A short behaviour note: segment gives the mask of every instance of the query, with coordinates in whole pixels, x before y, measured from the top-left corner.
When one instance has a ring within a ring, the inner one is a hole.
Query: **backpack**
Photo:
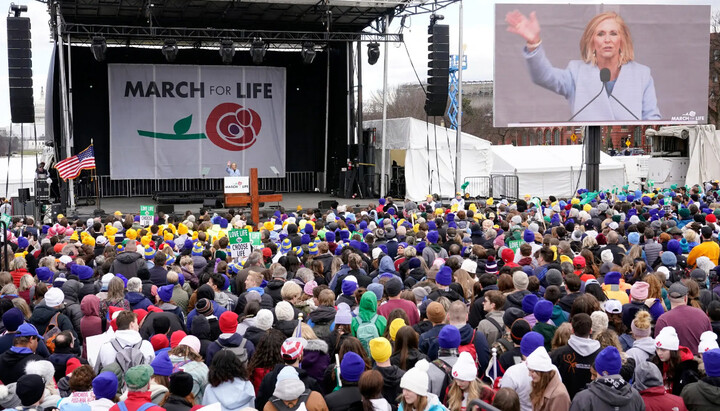
[[[53,353],[55,348],[54,340],[62,331],[59,326],[58,319],[60,314],[58,311],[51,319],[47,326],[43,335],[43,338],[48,349],[50,353]]]
[[[373,339],[379,337],[379,333],[375,324],[379,314],[375,314],[368,322],[363,322],[359,314],[356,318],[358,323],[358,327],[356,332],[356,336],[362,344],[367,354],[370,355],[369,342]]]
[[[123,374],[132,367],[146,363],[145,357],[140,348],[143,342],[142,340],[135,344],[130,346],[122,347],[116,339],[112,339],[110,342],[111,345],[116,351],[115,361],[121,369]]]
[[[242,363],[247,364],[248,358],[248,353],[246,348],[247,338],[243,338],[239,346],[232,347],[223,345],[219,338],[216,342],[221,348],[221,350],[228,351],[232,352]]]
[[[279,411],[307,411],[307,407],[305,405],[311,392],[311,389],[306,389],[300,396],[295,404],[292,408],[287,406],[284,401],[280,399],[275,396],[271,396],[269,400],[275,407]],[[124,409],[120,411],[125,411]]]
[[[157,405],[155,403],[150,402],[144,404],[139,407],[138,407],[136,411],[146,411],[155,406]],[[126,405],[125,406],[125,401],[122,401],[117,403],[118,408],[122,411],[128,411],[128,409]]]
[[[472,337],[468,344],[462,345],[460,345],[458,349],[458,353],[467,352],[471,355],[477,367],[479,368],[479,364],[478,361],[476,348],[474,343],[477,329],[476,331],[474,328]]]
[[[316,322],[312,328],[314,332],[318,338],[323,339],[327,338],[331,334],[330,327],[332,322],[324,322],[326,323],[318,324]]]
[[[450,384],[453,380],[452,373],[452,367],[444,361],[440,359],[435,359],[432,363],[442,371],[445,375],[442,384],[439,397],[441,403],[445,403],[445,398],[448,388]]]

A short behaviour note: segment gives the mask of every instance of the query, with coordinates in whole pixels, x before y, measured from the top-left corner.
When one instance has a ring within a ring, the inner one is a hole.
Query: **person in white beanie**
[[[532,388],[530,394],[530,398],[533,407],[533,411],[568,411],[570,407],[571,402],[569,394],[566,388],[563,384],[544,346],[539,346],[526,358],[526,363],[532,382]]]
[[[452,374],[453,380],[448,389],[445,401],[445,404],[450,411],[461,411],[467,409],[468,403],[476,399],[479,399],[487,403],[491,403],[494,395],[493,390],[489,387],[481,382],[477,377],[477,366],[471,354],[467,352],[461,352],[457,361],[452,368]]]
[[[264,406],[263,411],[275,411],[283,409],[300,409],[304,404],[304,409],[311,411],[328,411],[328,407],[323,397],[319,392],[310,390],[305,388],[305,384],[300,380],[298,372],[296,368],[292,366],[285,366],[277,375],[277,382],[273,394]]]
[[[689,348],[680,345],[678,336],[674,327],[666,326],[658,334],[655,339],[656,356],[652,358],[652,362],[662,371],[664,385],[667,392],[674,395],[679,395],[684,387],[688,384],[699,381],[699,377],[698,364]]]
[[[428,373],[430,363],[423,359],[417,362],[414,367],[406,372],[401,379],[400,386],[402,389],[402,396],[399,404],[398,411],[447,411],[447,408],[441,404],[437,396],[428,391],[429,382]]]
[[[698,352],[701,356],[705,352],[712,349],[720,348],[717,342],[717,338],[718,338],[717,334],[711,331],[704,331],[700,338],[700,343],[698,347]]]

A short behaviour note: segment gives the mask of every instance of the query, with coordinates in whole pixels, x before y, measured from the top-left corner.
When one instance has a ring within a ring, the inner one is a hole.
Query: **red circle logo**
[[[235,103],[222,103],[213,109],[207,119],[206,124],[206,135],[214,144],[223,149],[231,151],[241,151],[250,148],[256,141],[262,125],[262,121],[257,112],[251,109],[247,108]]]

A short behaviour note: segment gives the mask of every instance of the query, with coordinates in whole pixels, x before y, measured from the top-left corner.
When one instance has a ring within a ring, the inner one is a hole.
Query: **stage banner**
[[[235,162],[242,175],[250,175],[250,168],[258,168],[259,177],[279,177],[270,167],[275,167],[283,178],[285,174],[286,90],[286,68],[265,67],[128,64],[108,64],[108,77],[110,118],[110,170],[112,179],[156,179],[218,177],[227,176],[227,162]]]

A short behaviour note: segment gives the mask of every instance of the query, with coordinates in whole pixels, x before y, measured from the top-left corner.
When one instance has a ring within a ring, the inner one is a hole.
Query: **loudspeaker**
[[[26,17],[7,17],[7,30],[9,89],[11,119],[12,123],[31,123],[35,122],[34,111],[32,71],[32,59],[31,42],[30,19]]]
[[[30,190],[29,188],[22,188],[18,190],[18,198],[19,202],[27,202],[31,201]]]
[[[431,24],[428,29],[429,41],[428,52],[429,64],[427,86],[427,95],[424,109],[428,116],[444,116],[447,107],[449,79],[449,26],[445,25]]]
[[[333,205],[337,205],[337,201],[333,200],[323,200],[318,202],[318,208],[322,210],[326,210],[330,209]]]
[[[35,216],[35,203],[32,201],[28,201],[23,203],[19,197],[12,197],[11,202],[13,215],[21,216],[25,217],[26,216]]]
[[[172,204],[159,204],[156,206],[156,210],[159,214],[161,212],[167,215],[175,213],[174,212],[174,205]]]
[[[211,198],[213,199],[204,199],[203,202],[203,208],[210,208],[208,209],[217,208],[222,208],[222,203],[219,199],[215,198]]]

